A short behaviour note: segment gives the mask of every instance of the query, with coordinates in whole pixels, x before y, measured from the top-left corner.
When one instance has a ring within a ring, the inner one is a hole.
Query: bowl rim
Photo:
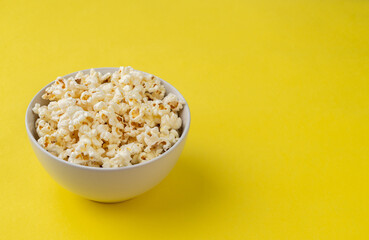
[[[93,171],[123,171],[131,169],[145,166],[155,162],[167,155],[176,148],[177,148],[180,143],[184,141],[189,131],[191,120],[190,108],[186,100],[180,92],[176,88],[166,81],[155,75],[161,81],[167,84],[174,90],[174,94],[182,98],[185,103],[184,108],[187,108],[187,116],[188,122],[182,132],[181,136],[173,146],[171,146],[169,150],[150,160],[145,162],[133,165],[123,167],[111,168],[98,168],[87,166],[80,165],[66,161],[55,156],[42,147],[40,145],[36,140],[30,130],[28,123],[29,114],[33,113],[32,109],[35,103],[34,102],[37,96],[44,92],[46,88],[53,84],[55,80],[51,82],[44,87],[34,95],[27,108],[26,112],[25,121],[26,129],[29,139],[45,154],[53,159],[69,166]],[[91,68],[78,71],[64,75],[62,78],[73,76],[79,72],[85,72],[89,71],[93,69],[98,72],[104,70],[114,71],[119,70],[119,67],[101,67],[99,68]],[[148,74],[148,73],[135,69],[136,70]]]

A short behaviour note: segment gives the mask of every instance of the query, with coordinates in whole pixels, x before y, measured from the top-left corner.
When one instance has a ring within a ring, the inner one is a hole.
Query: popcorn
[[[169,129],[173,129],[178,130],[182,124],[182,122],[181,118],[179,118],[177,114],[173,112],[169,112],[171,113],[162,116],[161,121],[161,125],[164,127],[168,127]]]
[[[151,160],[166,151],[178,141],[182,120],[178,115],[184,104],[177,96],[171,93],[165,95],[165,88],[155,76],[137,71],[130,67],[121,67],[117,72],[104,74],[91,69],[89,74],[79,72],[73,77],[66,79],[58,77],[53,85],[47,88],[42,97],[50,101],[46,107],[36,103],[32,111],[39,116],[35,123],[40,145],[55,156],[72,163],[86,166],[108,168],[124,167]]]

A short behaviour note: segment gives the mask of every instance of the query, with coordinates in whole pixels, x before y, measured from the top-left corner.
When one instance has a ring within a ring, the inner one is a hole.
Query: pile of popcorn
[[[147,161],[156,157],[168,150],[178,139],[182,121],[178,114],[185,104],[172,93],[166,94],[165,89],[158,78],[150,74],[143,73],[130,67],[120,67],[119,71],[112,73],[102,74],[91,69],[89,74],[78,73],[75,77],[65,79],[58,77],[53,85],[47,88],[42,98],[50,101],[46,107],[36,103],[32,111],[39,116],[35,124],[39,138],[38,141],[41,146],[54,155],[69,162],[86,166],[108,168],[122,167],[136,164]]]

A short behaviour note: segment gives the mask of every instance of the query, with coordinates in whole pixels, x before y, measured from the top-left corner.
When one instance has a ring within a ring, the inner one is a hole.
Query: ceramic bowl
[[[169,173],[176,163],[184,147],[189,130],[191,118],[188,105],[183,96],[173,86],[161,79],[160,79],[166,89],[167,93],[173,93],[186,103],[179,114],[183,121],[181,134],[179,139],[169,150],[157,157],[149,161],[135,165],[119,168],[108,168],[110,169],[88,167],[70,163],[53,155],[40,146],[37,141],[38,137],[35,128],[35,122],[38,116],[31,111],[36,103],[45,105],[49,102],[41,98],[46,88],[50,86],[53,82],[49,84],[36,94],[28,106],[26,113],[26,128],[29,139],[33,149],[38,159],[44,168],[52,178],[64,188],[76,194],[91,200],[102,202],[120,202],[137,196],[149,190],[162,181]],[[96,68],[95,70],[102,73],[113,72],[118,70],[118,68]],[[63,76],[66,78],[74,76],[77,72]],[[81,71],[85,73],[91,71],[88,69]]]

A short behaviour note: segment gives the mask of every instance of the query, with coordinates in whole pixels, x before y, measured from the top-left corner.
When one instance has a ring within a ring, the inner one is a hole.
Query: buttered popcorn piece
[[[166,151],[178,141],[182,120],[177,114],[183,107],[183,102],[179,100],[177,96],[171,93],[166,95],[165,89],[158,78],[150,74],[146,74],[129,67],[121,67],[118,71],[104,75],[92,69],[88,74],[79,73],[74,77],[66,79],[58,77],[54,84],[47,88],[42,97],[50,101],[46,107],[36,103],[32,111],[40,117],[36,120],[36,130],[39,137],[38,141],[41,146],[54,155],[69,162],[86,166],[108,168],[124,167],[151,160]]]

